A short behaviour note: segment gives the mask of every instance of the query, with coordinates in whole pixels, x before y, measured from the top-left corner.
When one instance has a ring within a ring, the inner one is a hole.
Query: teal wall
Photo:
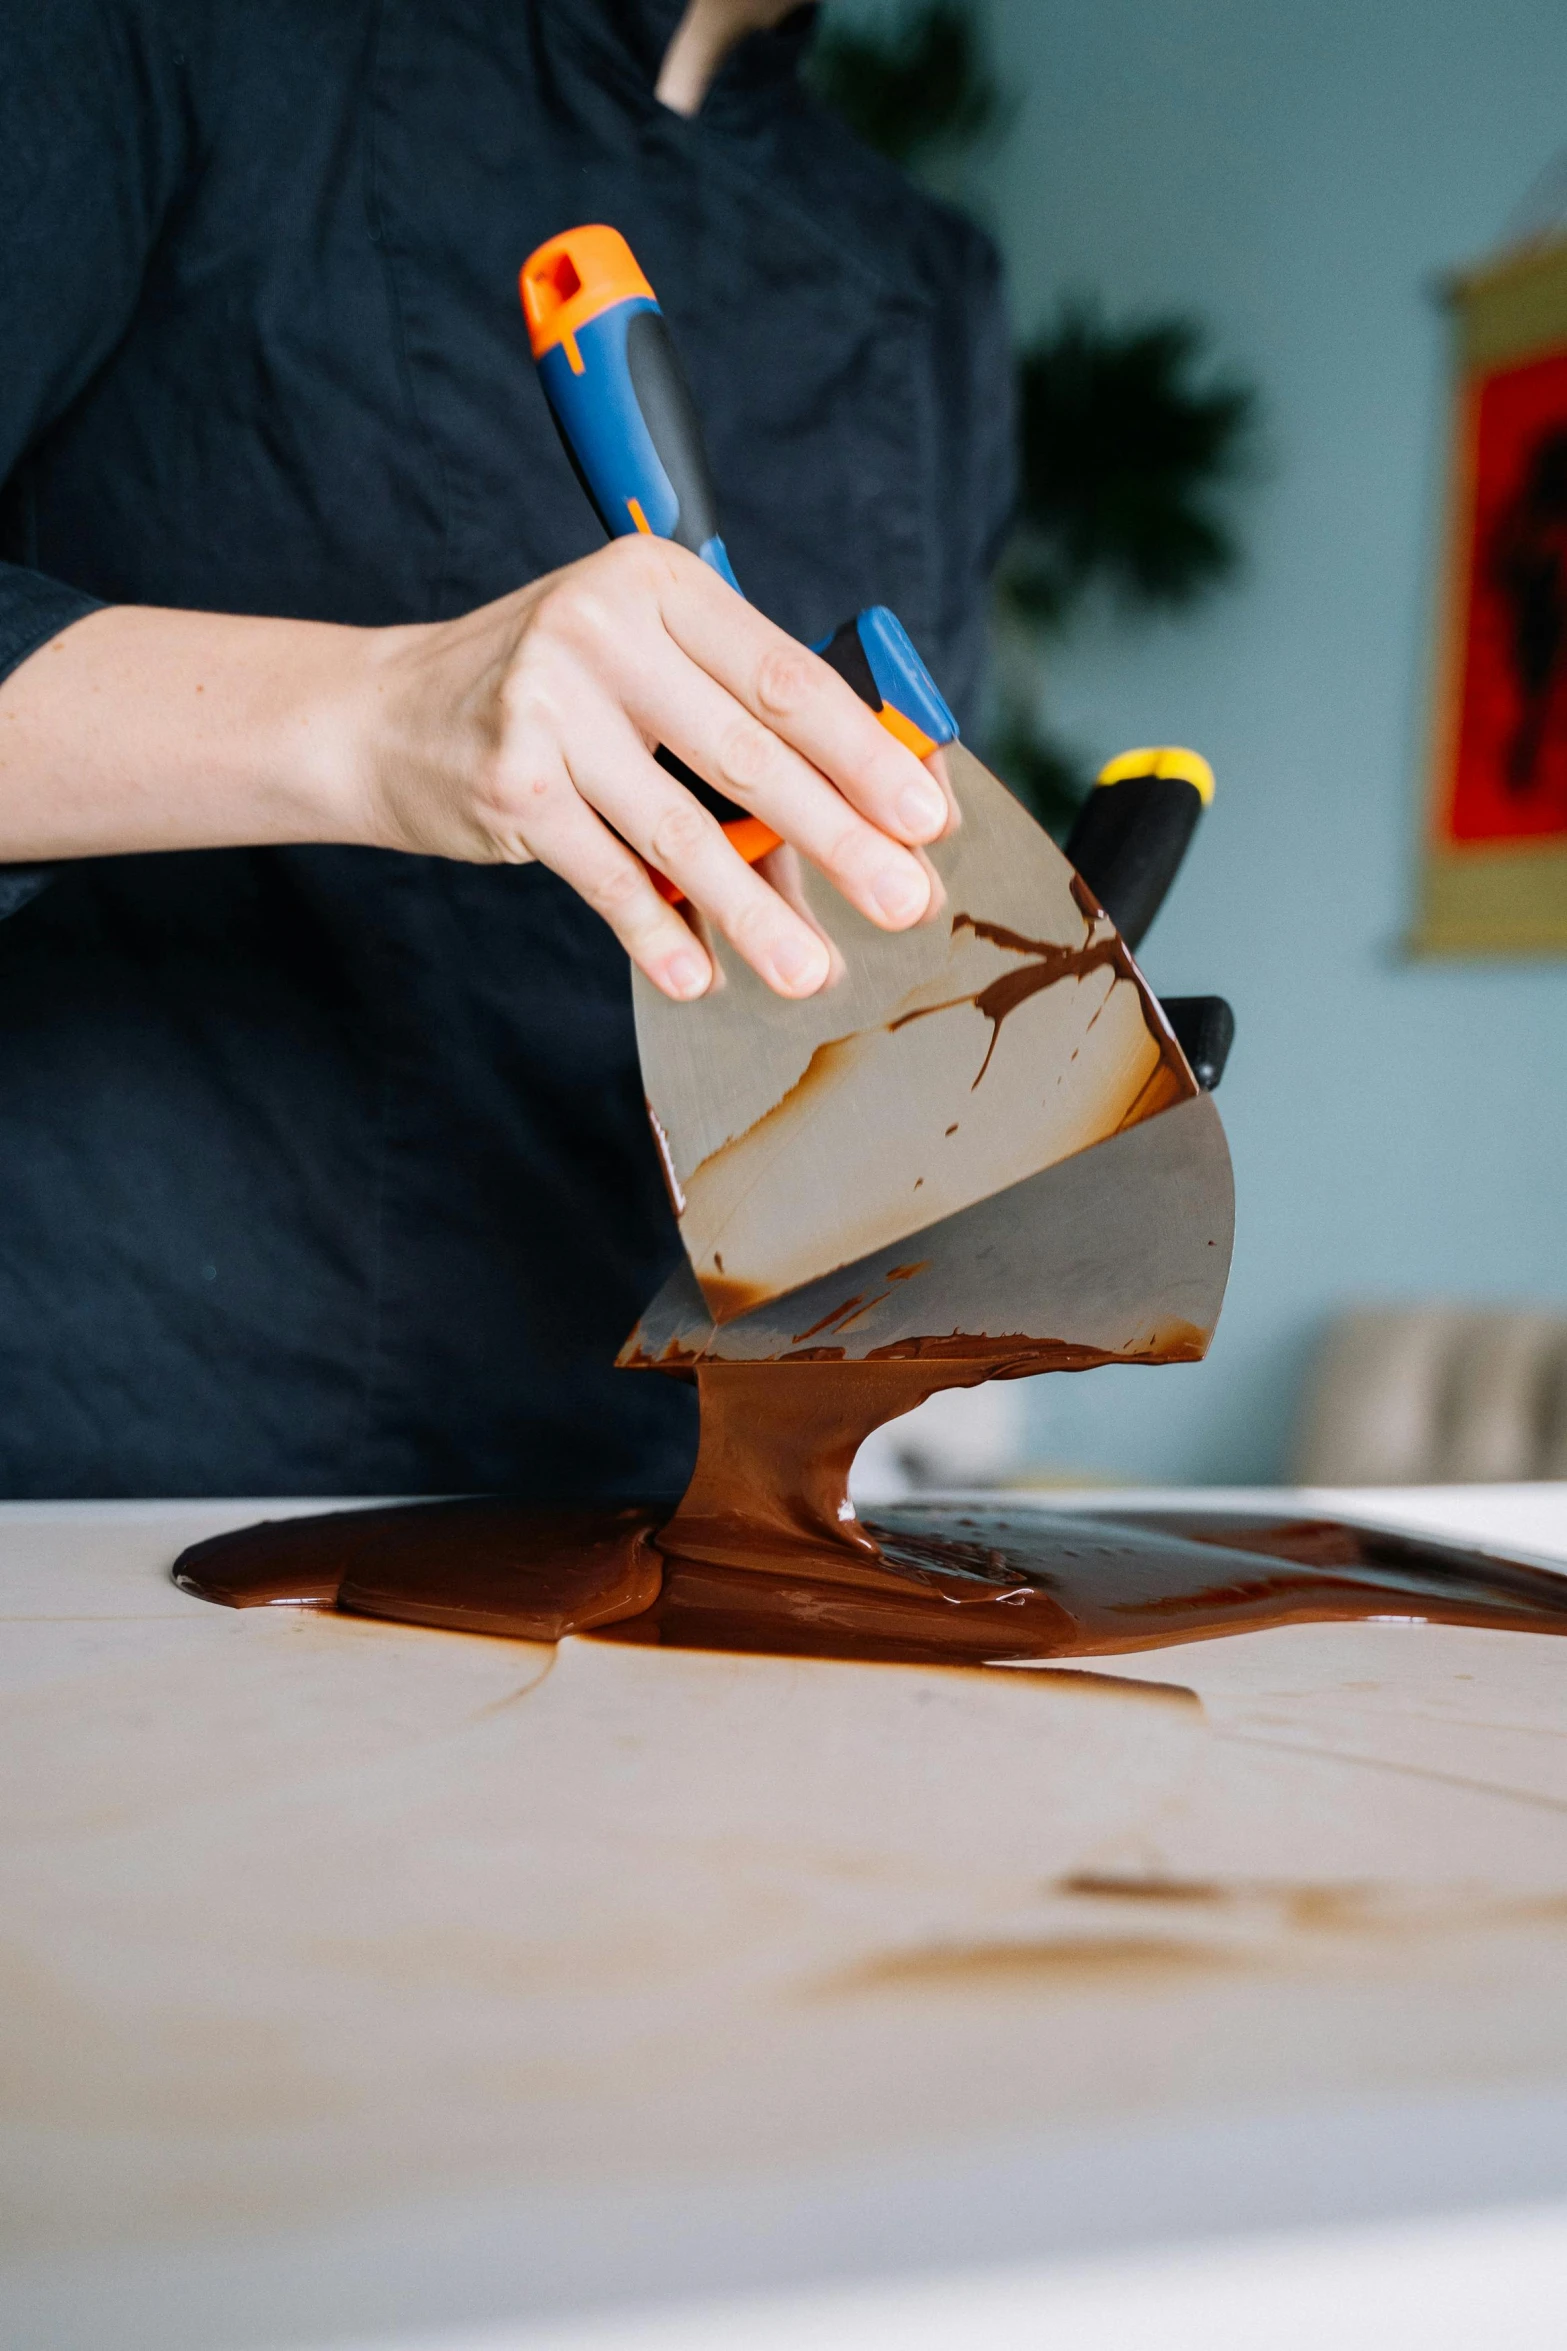
[[[1266,1479],[1283,1467],[1291,1412],[1314,1336],[1337,1304],[1362,1297],[1567,1297],[1567,963],[1471,965],[1406,961],[1446,387],[1438,274],[1492,246],[1525,188],[1567,138],[1567,5],[1548,0],[996,0],[991,18],[1000,65],[1024,96],[1016,127],[979,189],[1007,248],[1019,323],[1027,329],[1063,289],[1095,289],[1112,309],[1195,310],[1267,398],[1268,478],[1246,503],[1247,576],[1198,619],[1127,633],[1091,629],[1051,659],[1050,704],[1063,731],[1096,753],[1151,740],[1189,741],[1213,758],[1221,795],[1143,960],[1161,991],[1226,993],[1237,1008],[1240,1036],[1220,1100],[1234,1151],[1240,1218],[1230,1297],[1209,1362],[1189,1370],[1103,1372],[1033,1384],[1035,1454],[1060,1466],[1151,1479]]]

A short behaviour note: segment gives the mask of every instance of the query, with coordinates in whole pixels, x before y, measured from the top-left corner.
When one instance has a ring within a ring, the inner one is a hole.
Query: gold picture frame
[[[1543,954],[1567,952],[1567,236],[1541,240],[1452,282],[1448,291],[1454,327],[1455,386],[1442,595],[1434,685],[1420,898],[1411,951],[1429,955]]]

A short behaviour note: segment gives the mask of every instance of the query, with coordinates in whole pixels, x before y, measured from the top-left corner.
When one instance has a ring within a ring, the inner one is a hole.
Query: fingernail
[[[899,924],[914,920],[924,912],[929,902],[930,886],[927,877],[919,869],[902,865],[885,869],[871,884],[872,902],[889,923]]]
[[[927,779],[906,785],[901,791],[897,805],[897,815],[901,829],[913,836],[922,839],[932,837],[944,827],[948,812],[946,800],[937,786]]]
[[[672,993],[682,999],[693,999],[705,992],[710,976],[706,961],[694,953],[681,951],[670,957],[663,968],[665,984]]]
[[[826,977],[828,966],[827,950],[820,941],[786,937],[773,948],[769,959],[774,973],[789,989],[807,992],[821,985]]]

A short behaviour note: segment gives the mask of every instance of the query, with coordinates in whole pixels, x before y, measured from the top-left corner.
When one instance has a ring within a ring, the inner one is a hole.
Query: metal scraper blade
[[[704,1362],[932,1361],[975,1364],[975,1377],[1102,1364],[1196,1360],[1205,1353],[1223,1301],[1233,1241],[1233,1183],[1224,1131],[1210,1096],[1200,1094],[1142,1123],[828,1275],[719,1324],[687,1264],[681,1263],[644,1314],[618,1358],[623,1367],[682,1369]]]
[[[842,974],[805,1002],[781,1000],[723,941],[710,939],[718,977],[701,1001],[676,1006],[636,974],[633,992],[644,1084],[688,1258],[707,1310],[718,1326],[920,1231],[1195,1097],[1198,1087],[1168,1025],[1121,940],[1053,842],[984,766],[956,742],[946,751],[963,825],[929,852],[946,894],[938,911],[910,932],[887,934],[856,913],[815,870],[793,861],[797,904],[840,949]]]

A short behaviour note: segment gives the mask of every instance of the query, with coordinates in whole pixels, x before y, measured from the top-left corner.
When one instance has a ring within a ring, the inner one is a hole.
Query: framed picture
[[[1532,244],[1489,268],[1459,279],[1450,289],[1456,340],[1456,383],[1448,533],[1431,739],[1431,773],[1419,914],[1412,946],[1429,954],[1567,952],[1567,238]]]

